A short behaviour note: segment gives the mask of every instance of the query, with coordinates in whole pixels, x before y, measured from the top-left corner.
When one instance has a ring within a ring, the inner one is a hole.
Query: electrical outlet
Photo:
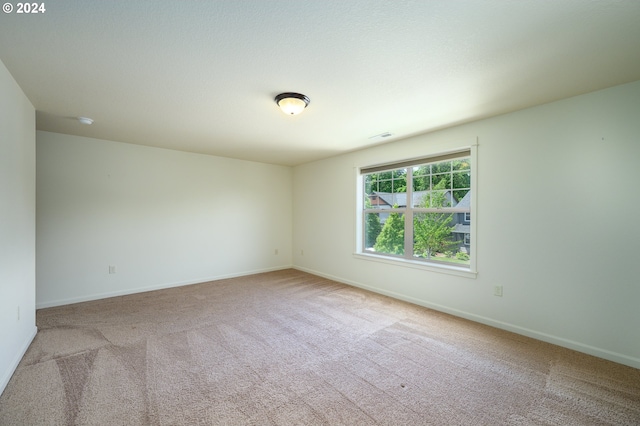
[[[17,309],[17,320],[20,321],[20,306],[18,306]]]
[[[279,254],[279,250],[277,248],[274,250],[274,254],[277,255]]]
[[[503,286],[494,286],[494,296],[502,297],[503,295]]]
[[[302,248],[300,251],[300,255],[303,256],[304,254],[304,252]]]
[[[109,269],[109,274],[115,274],[116,272],[116,266],[114,265],[109,265],[108,271]]]

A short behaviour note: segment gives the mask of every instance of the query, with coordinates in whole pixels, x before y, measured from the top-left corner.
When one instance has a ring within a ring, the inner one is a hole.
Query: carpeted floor
[[[287,270],[41,310],[36,314],[39,332],[0,399],[0,424],[5,425],[246,425],[372,425],[640,425],[640,370],[621,365],[426,309],[294,270]]]

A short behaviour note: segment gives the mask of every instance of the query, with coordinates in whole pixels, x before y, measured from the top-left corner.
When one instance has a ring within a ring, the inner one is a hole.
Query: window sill
[[[477,271],[473,271],[469,269],[447,265],[437,265],[420,261],[415,261],[371,254],[359,253],[354,253],[353,256],[358,259],[382,263],[411,268],[452,275],[475,279],[477,276]]]

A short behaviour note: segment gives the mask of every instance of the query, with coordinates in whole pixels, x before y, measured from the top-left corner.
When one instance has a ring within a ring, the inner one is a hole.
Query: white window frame
[[[460,267],[449,264],[416,260],[405,257],[395,257],[391,255],[370,253],[364,251],[364,201],[363,178],[362,170],[372,167],[371,165],[353,167],[356,179],[356,232],[354,257],[358,259],[430,271],[471,278],[475,278],[477,274],[477,240],[476,236],[477,232],[476,218],[478,193],[477,188],[477,175],[478,171],[477,152],[477,142],[476,144],[445,152],[441,152],[414,160],[402,160],[386,163],[390,166],[388,170],[402,168],[402,163],[413,164],[422,164],[417,162],[428,163],[430,158],[438,158],[467,151],[470,157],[471,165],[471,202],[470,211],[471,227],[469,247],[471,252],[469,267]]]

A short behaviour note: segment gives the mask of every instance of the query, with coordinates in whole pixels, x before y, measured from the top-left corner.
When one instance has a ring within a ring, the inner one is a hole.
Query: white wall
[[[46,132],[37,132],[37,307],[44,307],[283,268],[291,267],[292,217],[292,168]],[[109,274],[109,265],[116,266],[116,274]]]
[[[20,360],[36,333],[35,316],[35,110],[1,61],[0,63],[0,394],[4,389]]]
[[[640,207],[640,81],[549,104],[296,167],[294,171],[294,264],[297,268],[475,320],[640,368],[640,280],[636,269],[639,261],[640,222],[637,217]],[[352,256],[355,245],[355,167],[420,156],[472,144],[478,138],[477,278],[467,278],[363,260]],[[504,285],[504,297],[493,296],[493,285]]]

